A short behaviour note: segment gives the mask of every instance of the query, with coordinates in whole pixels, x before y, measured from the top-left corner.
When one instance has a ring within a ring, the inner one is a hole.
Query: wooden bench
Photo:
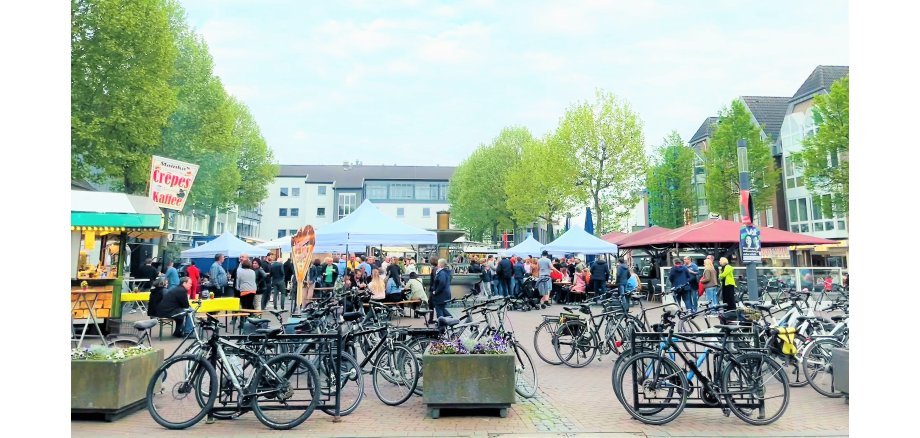
[[[378,302],[381,304],[388,306],[396,306],[402,308],[407,304],[416,304],[420,305],[422,301],[417,299],[415,300],[406,300],[395,302]],[[416,306],[411,307],[412,313],[413,318],[417,316],[416,312]]]

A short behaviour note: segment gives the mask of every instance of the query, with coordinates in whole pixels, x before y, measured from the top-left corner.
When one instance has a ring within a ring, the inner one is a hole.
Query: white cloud
[[[311,137],[306,131],[302,130],[297,130],[292,134],[291,138],[296,141],[303,142],[304,142],[310,139]]]
[[[418,56],[423,60],[437,63],[460,64],[471,64],[478,63],[484,56],[491,42],[491,32],[488,27],[478,22],[461,25],[440,33],[434,37],[425,37],[421,46],[418,51]]]
[[[523,55],[524,60],[528,68],[536,69],[541,71],[554,72],[563,68],[566,64],[566,57],[548,52],[530,52]]]

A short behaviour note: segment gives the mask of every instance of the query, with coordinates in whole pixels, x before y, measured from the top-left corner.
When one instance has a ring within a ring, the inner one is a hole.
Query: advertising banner
[[[150,178],[148,182],[148,195],[159,207],[174,210],[181,212],[187,199],[198,170],[198,165],[152,155],[152,160]]]
[[[302,301],[300,292],[303,288],[303,284],[309,268],[315,244],[315,233],[312,225],[307,225],[298,231],[295,235],[291,236],[292,242],[291,258],[295,269],[296,287],[295,299],[298,306]]]
[[[740,228],[740,243],[742,263],[757,262],[761,262],[761,250],[760,233],[759,229],[754,226],[748,226]]]

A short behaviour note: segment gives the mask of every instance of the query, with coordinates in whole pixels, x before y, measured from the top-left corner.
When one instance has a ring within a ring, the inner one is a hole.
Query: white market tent
[[[516,256],[525,257],[530,256],[539,257],[543,248],[543,244],[536,240],[531,234],[526,239],[519,244],[505,250],[501,250],[500,253],[505,256]]]
[[[434,232],[411,226],[381,213],[370,201],[366,200],[350,214],[340,220],[324,226],[316,230],[316,247],[325,247],[333,245],[349,245],[355,247],[390,245],[423,244],[437,244],[437,236]]]
[[[237,258],[244,253],[250,256],[259,257],[264,256],[269,253],[267,249],[251,245],[237,238],[228,231],[213,240],[200,246],[186,250],[181,252],[181,257],[186,258],[212,258],[217,254],[222,254],[230,258]]]
[[[573,227],[549,244],[543,246],[542,249],[554,254],[572,253],[591,254],[616,254],[618,249],[616,245],[605,241],[588,233],[583,228]]]
[[[292,248],[291,243],[291,236],[286,236],[255,245],[258,247],[270,250],[280,249],[282,253],[290,253]],[[313,252],[322,254],[327,253],[340,253],[345,251],[344,245],[327,245],[329,246],[315,247]]]

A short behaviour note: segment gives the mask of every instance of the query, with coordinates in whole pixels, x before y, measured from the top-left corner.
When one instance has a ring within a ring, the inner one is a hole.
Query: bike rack
[[[719,408],[724,406],[717,402],[703,400],[702,396],[704,387],[696,375],[689,377],[692,371],[676,352],[666,353],[666,357],[672,359],[688,378],[688,398],[685,408]],[[696,361],[698,369],[706,374],[707,378],[718,382],[721,376],[716,363],[714,354],[707,354],[702,363],[698,360],[708,347],[678,339],[673,340],[688,359]],[[731,333],[724,339],[726,348],[740,352],[755,351],[769,354],[764,348],[760,347],[759,340],[753,330]],[[678,407],[679,403],[664,403],[664,401],[675,397],[647,398],[641,390],[641,385],[633,384],[631,398],[624,394],[624,402],[631,402],[634,410],[663,407],[670,408]],[[632,332],[631,340],[634,352],[658,352],[661,343],[668,334],[663,332]],[[701,342],[713,343],[720,342],[725,335],[721,332],[681,333],[673,334]],[[753,409],[761,409],[765,402],[741,396],[747,403],[741,407]],[[636,367],[632,367],[632,378],[635,383],[638,378]],[[655,400],[659,403],[642,403],[642,400]],[[753,337],[755,343],[755,347],[750,347],[750,341]]]

